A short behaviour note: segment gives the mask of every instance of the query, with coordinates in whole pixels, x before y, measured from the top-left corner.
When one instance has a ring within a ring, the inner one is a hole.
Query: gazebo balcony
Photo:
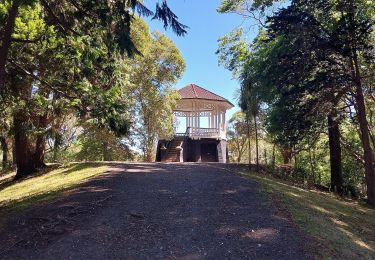
[[[176,133],[175,136],[178,137],[187,137],[193,139],[211,138],[220,139],[226,139],[226,131],[222,129],[212,128],[203,128],[191,127],[187,127],[187,129],[185,133]]]

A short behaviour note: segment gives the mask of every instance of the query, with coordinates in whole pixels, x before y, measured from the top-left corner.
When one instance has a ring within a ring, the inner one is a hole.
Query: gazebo
[[[186,131],[182,133],[176,133],[172,140],[159,140],[157,150],[156,161],[163,162],[218,162],[225,163],[228,161],[227,150],[226,127],[226,122],[225,115],[227,110],[233,107],[233,104],[226,99],[205,89],[194,84],[191,84],[178,91],[181,97],[174,111],[174,115],[185,122]]]

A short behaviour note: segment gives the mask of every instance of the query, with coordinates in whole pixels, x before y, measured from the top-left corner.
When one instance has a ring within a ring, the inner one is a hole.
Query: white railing
[[[222,130],[223,129],[209,128],[198,128],[188,127],[186,133],[176,133],[175,136],[180,137],[189,137],[194,139],[197,138],[217,138],[226,139],[226,131]]]
[[[219,129],[211,128],[191,128],[190,137],[198,137],[203,138],[214,137],[218,137],[220,136],[220,132]]]

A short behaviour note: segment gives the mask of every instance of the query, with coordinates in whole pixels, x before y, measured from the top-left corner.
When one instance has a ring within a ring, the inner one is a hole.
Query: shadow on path
[[[174,258],[193,259],[299,259],[310,258],[305,251],[308,240],[292,223],[272,206],[265,194],[261,193],[257,183],[223,169],[205,164],[120,164],[112,166],[110,171],[67,193],[64,197],[53,203],[35,208],[9,223],[5,232],[0,235],[0,244],[5,246],[0,250],[0,258],[31,259],[168,259]]]

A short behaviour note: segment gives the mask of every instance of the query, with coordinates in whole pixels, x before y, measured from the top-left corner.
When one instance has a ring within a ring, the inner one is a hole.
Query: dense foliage
[[[151,34],[147,26],[139,16],[149,16],[161,20],[166,28],[171,27],[177,35],[185,35],[187,27],[180,23],[165,1],[157,4],[154,12],[144,6],[142,1],[68,1],[8,0],[0,3],[0,97],[1,101],[0,140],[4,169],[15,163],[17,170],[17,178],[29,175],[46,166],[45,159],[56,162],[75,160],[120,160],[133,159],[137,152],[130,152],[130,147],[135,145],[130,137],[137,120],[145,120],[138,107],[142,100],[141,94],[157,100],[164,98],[171,101],[166,103],[166,107],[159,106],[160,114],[169,113],[178,96],[172,95],[168,87],[180,77],[184,69],[184,62],[176,47],[168,38],[160,33]],[[149,127],[147,133],[154,137],[163,130]],[[156,103],[147,105],[150,110]]]
[[[224,1],[218,11],[225,12],[240,11],[251,14],[257,13],[263,19],[259,21],[259,36],[252,42],[247,42],[243,29],[238,29],[219,40],[219,55],[221,63],[233,72],[240,81],[242,88],[240,105],[247,114],[252,115],[259,110],[265,114],[264,126],[271,143],[277,146],[285,164],[294,163],[294,173],[303,179],[321,185],[326,185],[339,193],[363,194],[371,204],[375,204],[374,121],[373,115],[374,105],[374,33],[374,5],[371,1],[351,0],[342,1],[298,0],[275,10],[270,8],[276,1],[256,1],[252,3],[246,0],[237,2]],[[243,9],[244,5],[250,8]]]

